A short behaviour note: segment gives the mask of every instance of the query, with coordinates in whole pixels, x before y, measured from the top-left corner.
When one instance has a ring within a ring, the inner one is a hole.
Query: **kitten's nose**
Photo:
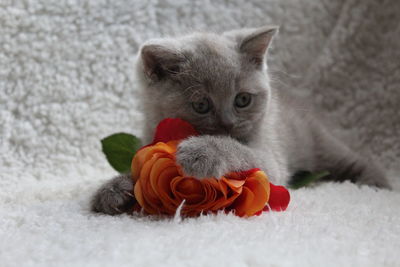
[[[221,123],[221,126],[225,131],[230,132],[233,128],[234,127],[234,123],[232,122],[228,122],[230,123]]]
[[[229,133],[233,128],[235,124],[234,120],[229,118],[224,117],[226,118],[221,118],[220,121],[220,125],[222,129]]]
[[[235,116],[230,109],[223,109],[219,112],[218,117],[218,119],[219,125],[221,129],[222,130],[229,134],[235,126],[236,118]]]

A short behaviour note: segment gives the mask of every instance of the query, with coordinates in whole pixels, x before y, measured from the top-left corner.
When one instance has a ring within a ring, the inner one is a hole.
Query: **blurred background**
[[[139,135],[143,119],[137,106],[136,83],[133,70],[135,57],[140,44],[149,38],[185,34],[196,30],[220,32],[243,27],[254,27],[270,24],[280,25],[280,34],[275,40],[268,60],[275,86],[295,92],[312,100],[327,115],[337,120],[343,132],[354,134],[358,147],[367,147],[390,170],[396,169],[400,156],[400,25],[400,1],[352,0],[284,0],[223,1],[155,0],[146,1],[108,0],[1,0],[0,6],[0,164],[7,170],[1,174],[3,183],[13,187],[15,176],[22,176],[24,180],[64,180],[67,175],[69,181],[94,180],[93,176],[105,177],[114,174],[101,153],[100,139],[112,133],[123,131]]]

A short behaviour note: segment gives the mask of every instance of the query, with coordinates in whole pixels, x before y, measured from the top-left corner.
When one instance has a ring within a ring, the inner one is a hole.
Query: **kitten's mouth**
[[[220,135],[231,136],[232,138],[233,134],[232,131],[228,131],[224,129],[196,129],[200,134],[211,135]]]
[[[225,129],[221,128],[215,129],[197,129],[196,127],[196,129],[200,134],[205,135],[211,135],[228,136],[234,139],[235,139],[241,143],[245,144],[248,143],[248,138],[246,138],[246,132],[248,131],[244,131],[244,129],[239,130],[235,130],[235,129],[229,131]]]

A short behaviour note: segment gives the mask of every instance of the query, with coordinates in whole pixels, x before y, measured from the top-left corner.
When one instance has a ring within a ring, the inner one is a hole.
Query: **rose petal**
[[[234,208],[235,212],[235,214],[241,217],[246,215],[249,216],[254,215],[252,214],[248,214],[248,210],[249,210],[252,204],[254,198],[254,194],[253,193],[249,188],[245,187],[244,187],[242,192],[235,201],[233,205],[231,206]]]
[[[290,200],[290,196],[289,192],[285,187],[281,186],[277,186],[271,183],[270,184],[271,191],[270,194],[270,198],[268,202],[268,204],[271,210],[276,211],[284,211],[288,207]]]
[[[154,138],[153,143],[162,142],[168,142],[174,140],[179,140],[184,139],[191,136],[199,135],[192,125],[185,121],[181,119],[177,118],[168,118],[161,121],[157,126]]]
[[[170,167],[174,167],[174,163],[171,159],[167,158],[163,158],[162,156],[159,156],[153,164],[150,174],[150,183],[152,188],[155,193],[159,196],[158,190],[159,192],[158,182],[159,177],[160,179],[160,175],[166,168]]]
[[[246,183],[243,188],[248,188],[253,193],[254,197],[253,201],[252,199],[251,207],[248,207],[246,211],[246,215],[251,216],[255,214],[257,212],[263,209],[267,202],[269,197],[269,187],[268,185],[264,185],[263,182],[256,178],[250,177],[252,178],[247,179]]]
[[[219,180],[222,180],[233,190],[239,193],[241,192],[241,189],[244,184],[245,184],[246,180],[240,180],[228,179],[224,177],[223,177]]]
[[[269,196],[269,184],[266,176],[264,172],[259,171],[253,172],[251,176],[247,178],[245,183],[243,186],[243,190],[239,197],[235,201],[232,205],[232,208],[234,208],[235,212],[238,216],[253,216],[258,212],[262,210],[268,200]]]
[[[141,184],[141,180],[138,180],[135,185],[134,188],[134,194],[137,201],[140,205],[142,207],[146,206],[145,205],[145,201],[143,197]]]
[[[132,172],[132,176],[135,181],[139,178],[140,174],[140,172],[145,162],[149,160],[155,153],[163,153],[167,157],[173,158],[172,155],[176,152],[176,148],[178,143],[177,141],[172,141],[168,143],[158,143],[152,146],[148,146],[140,149],[135,155],[132,161],[131,168]]]
[[[176,167],[169,167],[165,169],[160,173],[160,174],[157,181],[158,193],[161,201],[164,207],[167,211],[167,213],[172,214],[174,214],[176,208],[179,204],[178,203],[174,198],[172,194],[170,184],[173,178],[177,177],[178,175]]]
[[[190,205],[197,204],[203,200],[205,194],[202,186],[200,181],[194,178],[189,177],[179,180],[180,181],[174,184],[176,186],[173,189],[174,194],[185,200],[185,205]]]
[[[154,166],[154,164],[161,156],[162,158],[162,153],[156,153],[152,155],[152,156],[149,160],[145,162],[140,172],[140,176],[142,192],[146,192],[143,196],[143,197],[145,201],[145,209],[152,210],[154,214],[154,212],[158,213],[158,212],[161,208],[162,204],[157,194],[153,189],[151,185],[150,174]]]

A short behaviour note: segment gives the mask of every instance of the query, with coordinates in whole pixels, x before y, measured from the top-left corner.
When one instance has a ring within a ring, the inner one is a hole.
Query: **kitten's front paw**
[[[183,171],[186,175],[195,177],[200,178],[215,177],[217,178],[221,176],[225,173],[225,165],[223,159],[223,155],[219,155],[222,153],[216,148],[216,146],[209,142],[207,142],[207,139],[200,137],[192,137],[186,140],[185,140],[179,144],[176,154],[177,163],[181,166]]]
[[[121,214],[129,210],[133,205],[136,201],[133,194],[133,189],[134,185],[130,175],[122,175],[115,178],[105,184],[97,191],[92,200],[91,207],[94,212],[99,212],[111,215]]]

